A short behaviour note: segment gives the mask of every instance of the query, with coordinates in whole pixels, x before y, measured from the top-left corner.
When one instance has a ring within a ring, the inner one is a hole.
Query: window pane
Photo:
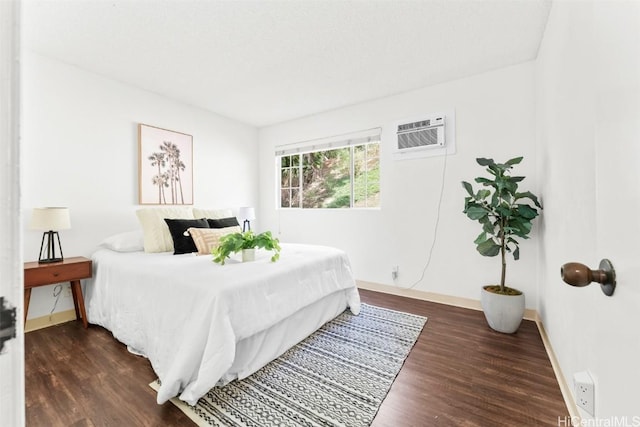
[[[289,167],[290,165],[290,156],[284,156],[282,157],[281,158],[281,166],[282,168]]]
[[[292,167],[296,167],[299,166],[300,162],[300,155],[295,155],[291,156],[291,165]]]
[[[299,169],[297,168],[293,169],[291,169],[291,187],[295,188],[299,187],[300,183],[299,176]]]
[[[303,162],[303,184],[302,205],[306,208],[333,208],[350,207],[351,192],[350,173],[350,148],[345,148],[305,154]]]
[[[367,144],[369,145],[359,146],[354,148],[354,207],[375,207],[379,206],[379,144]]]
[[[282,169],[281,174],[281,188],[288,188],[291,186],[290,183],[290,169]]]
[[[300,207],[300,194],[299,190],[295,189],[292,189],[291,194],[291,207]]]
[[[283,189],[285,190],[281,190],[281,207],[284,208],[289,208],[290,206],[290,190],[288,189]]]

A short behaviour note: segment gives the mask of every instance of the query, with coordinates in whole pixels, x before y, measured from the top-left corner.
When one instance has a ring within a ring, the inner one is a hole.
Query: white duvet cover
[[[357,315],[360,307],[359,296],[346,254],[338,249],[320,246],[283,244],[280,260],[272,264],[269,252],[257,251],[255,262],[242,263],[236,258],[229,259],[224,266],[213,263],[211,256],[175,255],[171,253],[118,252],[101,248],[93,254],[94,276],[87,284],[85,293],[88,321],[109,329],[117,339],[127,345],[131,351],[144,355],[149,359],[162,384],[157,397],[158,404],[176,396],[192,405],[221,379],[234,362],[237,343],[269,328],[329,295],[344,294],[345,304]]]

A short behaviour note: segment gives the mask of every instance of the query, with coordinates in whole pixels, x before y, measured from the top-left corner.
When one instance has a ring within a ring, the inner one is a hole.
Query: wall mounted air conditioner
[[[441,148],[445,146],[445,115],[436,115],[419,120],[397,124],[396,129],[396,153],[406,153],[424,150],[432,148]]]

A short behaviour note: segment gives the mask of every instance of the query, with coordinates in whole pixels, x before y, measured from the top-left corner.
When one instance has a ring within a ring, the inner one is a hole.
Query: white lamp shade
[[[252,207],[240,207],[238,211],[238,215],[239,217],[247,220],[251,220],[255,219],[255,209]]]
[[[69,209],[65,207],[47,207],[43,208],[34,208],[32,214],[30,225],[30,229],[49,231],[55,231],[59,230],[70,229],[70,220]]]

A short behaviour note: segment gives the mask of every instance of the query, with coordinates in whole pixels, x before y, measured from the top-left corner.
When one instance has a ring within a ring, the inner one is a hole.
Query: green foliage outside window
[[[361,145],[308,153],[283,156],[280,159],[280,172],[281,176],[280,189],[280,208],[330,208],[379,207],[379,142]]]

